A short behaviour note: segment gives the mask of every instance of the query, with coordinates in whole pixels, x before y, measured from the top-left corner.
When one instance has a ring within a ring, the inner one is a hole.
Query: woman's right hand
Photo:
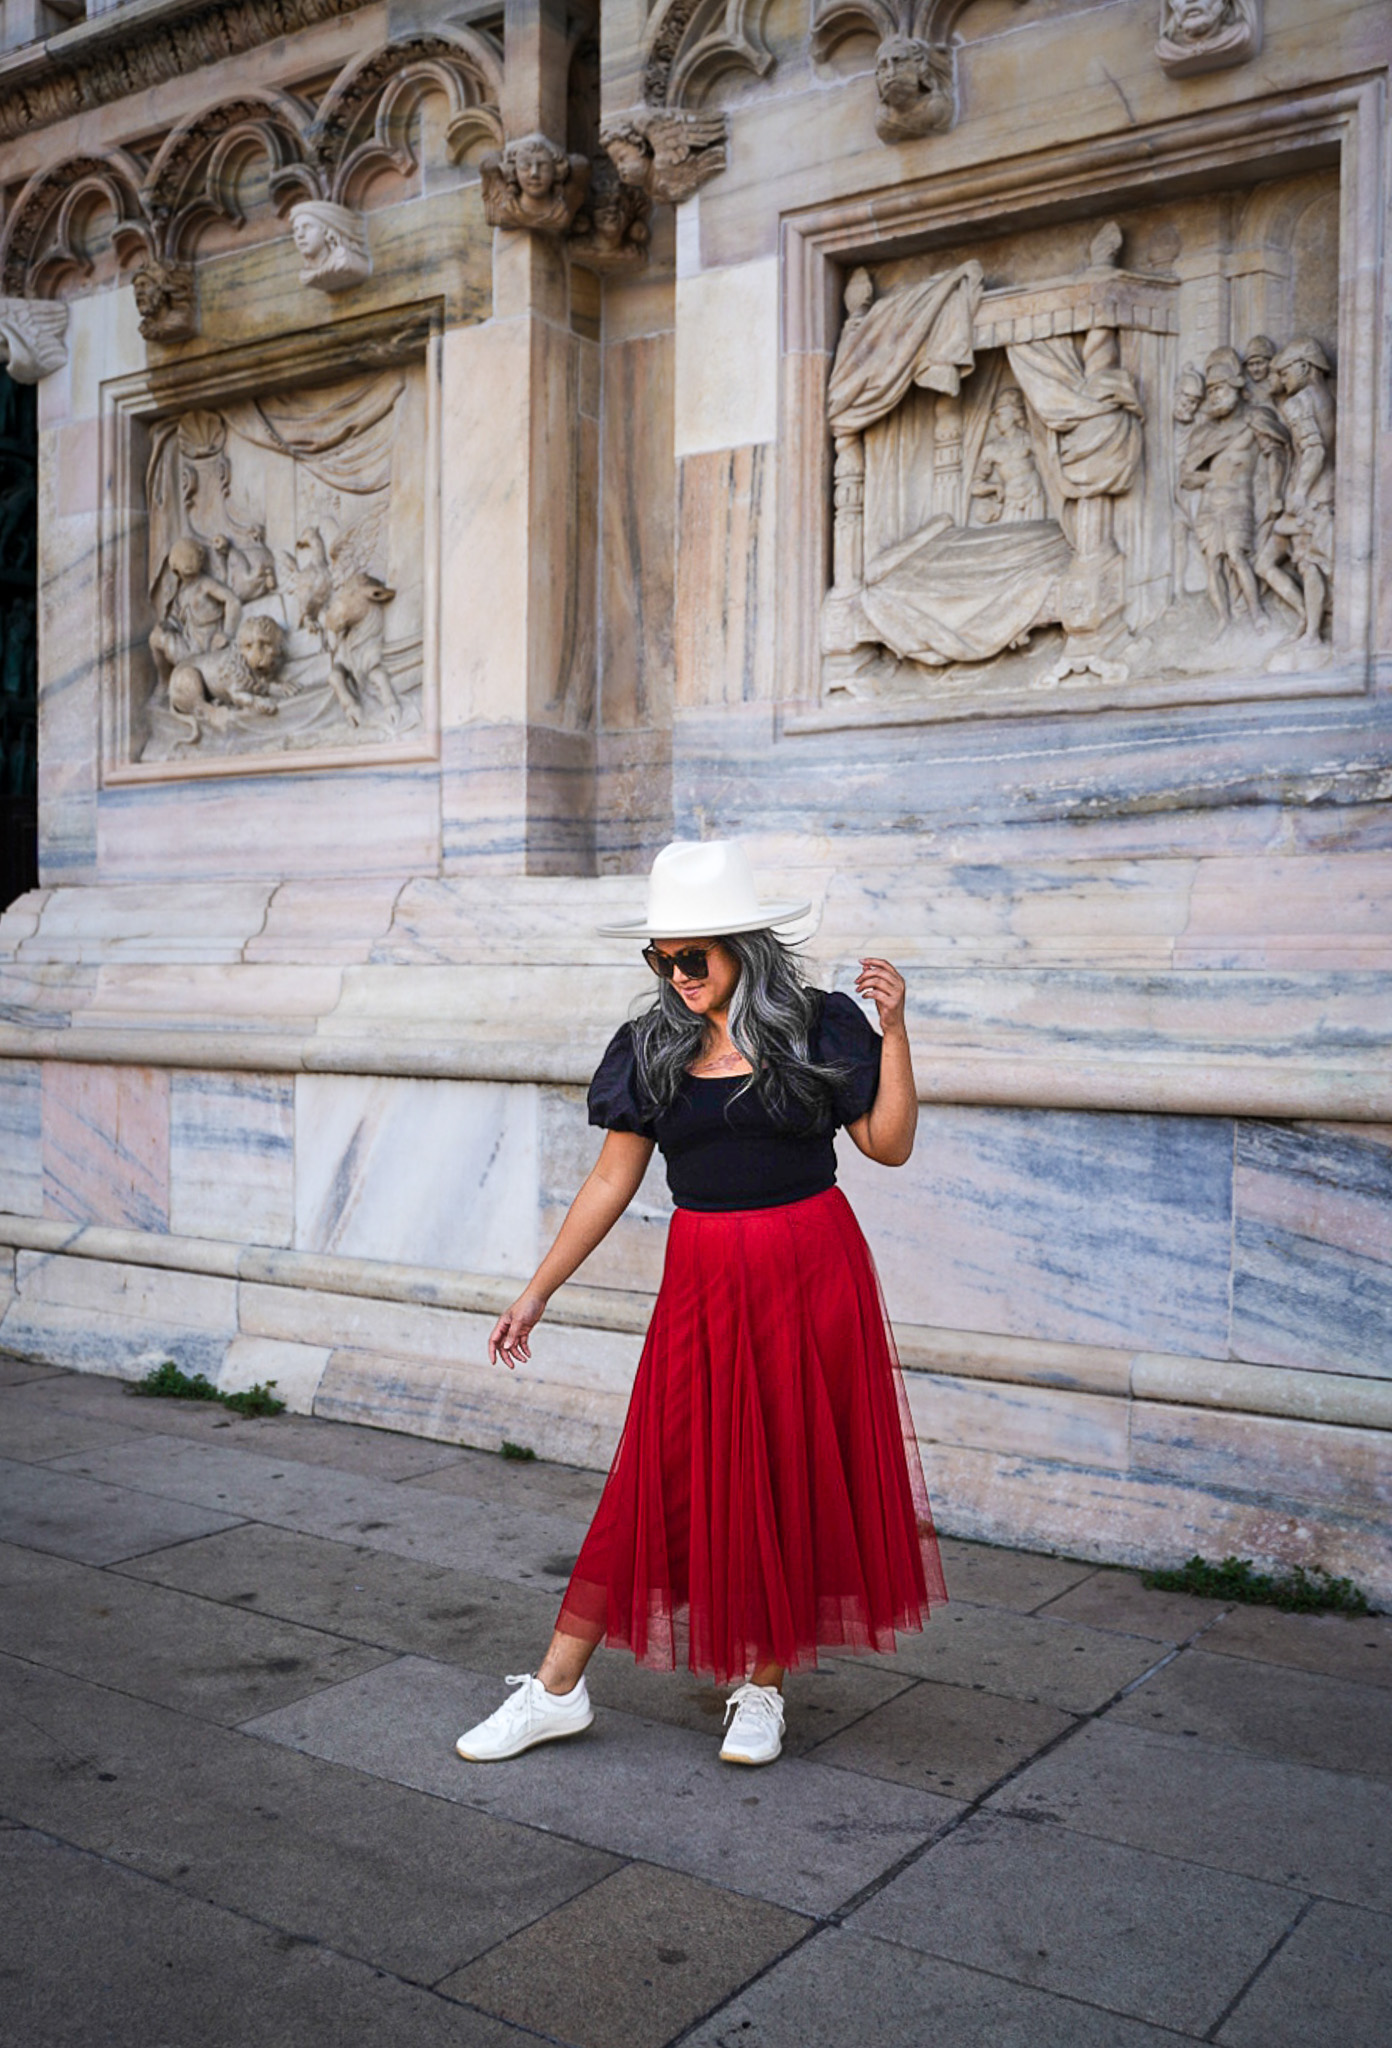
[[[528,1338],[531,1331],[543,1314],[546,1306],[546,1297],[530,1291],[520,1296],[498,1319],[488,1339],[489,1362],[496,1363],[500,1356],[511,1370],[519,1360],[530,1361]]]

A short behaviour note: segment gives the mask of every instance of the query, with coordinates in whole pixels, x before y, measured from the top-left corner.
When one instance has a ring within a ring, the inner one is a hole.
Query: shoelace
[[[728,1698],[725,1709],[725,1722],[727,1729],[732,1716],[739,1710],[748,1710],[782,1726],[782,1709],[781,1698],[775,1689],[758,1686],[751,1681],[739,1686]]]
[[[504,1703],[504,1710],[523,1711],[530,1718],[533,1708],[530,1684],[533,1674],[524,1673],[507,1675],[504,1682],[510,1687],[529,1688]]]

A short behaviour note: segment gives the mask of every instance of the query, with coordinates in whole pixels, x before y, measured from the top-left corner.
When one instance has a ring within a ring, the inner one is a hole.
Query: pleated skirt
[[[711,1213],[677,1210],[671,1222],[663,1276],[615,1459],[563,1601],[557,1626],[568,1634],[629,1649],[641,1663],[671,1668],[682,1654],[690,1668],[726,1683],[769,1661],[791,1668],[816,1664],[818,1649],[889,1652],[899,1631],[919,1630],[946,1592],[924,1479],[901,1375],[871,1255],[847,1199],[835,1188],[785,1207]]]

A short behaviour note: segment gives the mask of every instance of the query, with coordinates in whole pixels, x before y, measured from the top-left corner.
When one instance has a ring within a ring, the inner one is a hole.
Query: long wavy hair
[[[809,1038],[819,1014],[822,996],[808,985],[796,952],[769,929],[722,936],[720,942],[739,960],[740,974],[729,1003],[728,1027],[731,1040],[753,1069],[729,1101],[754,1090],[775,1121],[800,1123],[814,1128],[830,1121],[834,1085],[844,1077],[844,1067],[812,1060]],[[633,1035],[640,1086],[658,1114],[672,1106],[687,1070],[699,1056],[706,1030],[703,1018],[690,1012],[670,980],[663,980],[654,1004],[633,1023]]]

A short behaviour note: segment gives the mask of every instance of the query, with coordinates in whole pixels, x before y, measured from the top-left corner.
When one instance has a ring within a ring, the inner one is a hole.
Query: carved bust
[[[591,166],[583,155],[569,155],[538,131],[509,142],[501,152],[490,152],[479,162],[486,218],[491,226],[560,234],[567,233],[588,192]]]
[[[195,277],[192,266],[150,259],[135,271],[131,283],[140,317],[140,332],[145,339],[168,343],[180,342],[192,338],[197,328]]]
[[[371,273],[372,265],[365,224],[354,211],[329,201],[305,201],[292,206],[290,213],[291,230],[303,266],[298,279],[302,285],[329,292],[345,291],[364,282]]]
[[[1246,62],[1261,50],[1260,0],[1163,0],[1160,39],[1155,49],[1158,60],[1171,76],[1183,77]]]
[[[722,113],[708,114],[683,110],[636,110],[604,120],[600,130],[600,144],[612,161],[623,184],[640,189],[657,202],[680,204],[726,165],[726,116]]]
[[[886,142],[910,139],[951,126],[954,110],[951,51],[917,38],[896,35],[882,42],[877,53],[875,76],[878,105],[875,120],[877,133]]]

